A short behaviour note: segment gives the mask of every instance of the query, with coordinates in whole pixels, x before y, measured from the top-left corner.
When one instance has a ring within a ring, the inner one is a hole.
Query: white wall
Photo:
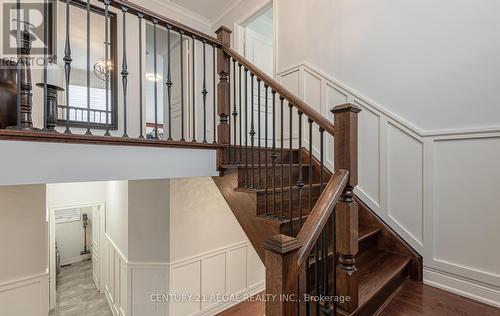
[[[171,180],[170,189],[171,226],[170,239],[171,256],[170,269],[170,293],[189,293],[202,297],[208,297],[212,294],[251,294],[264,290],[265,273],[264,266],[240,226],[212,179],[207,177],[201,178],[179,179]],[[177,302],[170,305],[170,315],[212,315],[228,307],[232,302],[217,302],[209,299],[205,302]]]
[[[500,133],[466,133],[423,136],[418,130],[384,108],[309,64],[302,64],[280,74],[281,81],[324,115],[331,117],[330,109],[337,104],[348,102],[358,105],[362,110],[359,115],[359,184],[355,193],[416,250],[424,256],[424,282],[496,306],[500,306],[500,256],[498,252],[490,252],[488,246],[500,243],[500,237],[496,223],[500,223],[498,191],[500,192],[498,168]],[[332,162],[327,159],[327,165],[332,168]]]
[[[0,180],[0,185],[15,184],[58,183],[86,181],[126,180],[131,179],[150,179],[216,175],[215,150],[122,146],[39,143],[7,141],[0,141],[0,152],[7,152],[11,154],[0,157],[0,172],[2,176]],[[24,166],[21,168],[12,168],[12,166]]]
[[[0,203],[1,207],[0,216],[0,247],[2,251],[2,259],[0,263],[0,314],[17,316],[32,315],[47,315],[48,305],[47,237],[48,238],[45,204],[46,206],[45,185],[30,185],[28,186],[0,186]]]
[[[496,104],[500,64],[496,57],[500,51],[500,44],[492,38],[500,29],[500,23],[494,13],[500,9],[500,4],[493,0],[469,1],[444,0],[437,3],[431,0],[408,2],[395,1],[343,0],[323,0],[308,2],[298,0],[286,1],[278,0],[278,70],[282,71],[298,63],[307,62],[318,67],[341,82],[351,87],[409,121],[420,130],[430,133],[442,130],[499,127],[500,108]]]

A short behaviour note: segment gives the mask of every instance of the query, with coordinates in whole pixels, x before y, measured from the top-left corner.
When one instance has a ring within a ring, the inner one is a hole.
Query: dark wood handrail
[[[186,25],[161,15],[156,12],[152,11],[127,0],[114,0],[109,4],[116,8],[121,9],[122,6],[128,8],[128,13],[137,15],[139,13],[144,14],[144,18],[150,20],[154,19],[158,20],[159,25],[165,26],[170,25],[174,31],[182,31],[186,35],[190,36],[194,35],[197,39],[206,40],[210,44],[215,44],[218,48],[222,45],[220,41],[216,38],[199,31]],[[102,2],[104,0],[98,0]]]
[[[72,143],[81,144],[107,145],[126,146],[160,147],[184,148],[191,149],[210,149],[214,150],[227,147],[226,145],[207,143],[196,143],[181,141],[174,141],[150,139],[129,138],[109,136],[86,135],[40,132],[32,131],[0,130],[0,140],[17,141],[40,142]]]
[[[334,134],[334,125],[323,115],[307,104],[274,79],[269,76],[231,48],[224,46],[223,48],[225,52],[259,78],[266,84],[296,107],[309,118],[317,124],[327,132],[333,136]]]
[[[325,189],[319,198],[297,236],[296,239],[302,246],[299,250],[297,256],[297,267],[301,267],[309,255],[332,213],[334,208],[348,181],[349,177],[349,171],[344,169],[340,169],[335,172],[333,176],[327,184]]]

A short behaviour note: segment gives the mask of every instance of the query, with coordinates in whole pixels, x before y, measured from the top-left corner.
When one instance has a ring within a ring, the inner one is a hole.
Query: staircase
[[[361,201],[353,194],[357,181],[357,118],[358,108],[350,104],[333,107],[335,119],[333,124],[283,87],[258,69],[223,43],[223,52],[219,54],[221,82],[218,95],[225,96],[222,106],[227,111],[227,147],[219,151],[218,160],[219,176],[213,179],[266,267],[266,294],[276,295],[280,298],[266,302],[266,315],[375,315],[405,281],[422,279],[422,258],[415,252],[388,227]],[[325,145],[327,137],[333,137],[335,171],[325,167]],[[221,41],[229,38],[229,30],[222,28],[217,32]],[[252,92],[256,87],[258,92],[257,99]],[[320,298],[311,301],[308,297]]]

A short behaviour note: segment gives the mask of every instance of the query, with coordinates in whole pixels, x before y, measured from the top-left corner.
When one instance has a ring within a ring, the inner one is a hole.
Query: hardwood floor
[[[408,281],[402,287],[381,311],[378,315],[381,316],[450,316],[500,316],[500,309],[445,291],[426,285],[420,282]],[[231,316],[235,315],[254,316],[262,316],[265,312],[265,302],[243,302],[217,315],[220,316]]]
[[[261,316],[265,315],[265,302],[261,300],[259,301],[246,301],[239,304],[217,315],[218,316],[231,316],[235,315],[242,316],[240,315],[257,316]],[[255,297],[264,293],[263,292],[258,294]]]
[[[436,316],[454,316],[458,315],[463,316],[487,316],[500,315],[500,309],[445,291],[418,282],[410,281],[405,283],[399,291],[388,303],[379,314],[381,316],[391,316],[398,315],[411,316],[415,315]]]

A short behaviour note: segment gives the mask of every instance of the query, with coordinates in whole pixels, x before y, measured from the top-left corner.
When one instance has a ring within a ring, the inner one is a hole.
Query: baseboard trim
[[[425,284],[445,290],[453,293],[462,296],[490,305],[500,308],[500,288],[496,288],[484,285],[469,279],[465,279],[459,276],[435,269],[428,267],[424,267],[423,275]]]

